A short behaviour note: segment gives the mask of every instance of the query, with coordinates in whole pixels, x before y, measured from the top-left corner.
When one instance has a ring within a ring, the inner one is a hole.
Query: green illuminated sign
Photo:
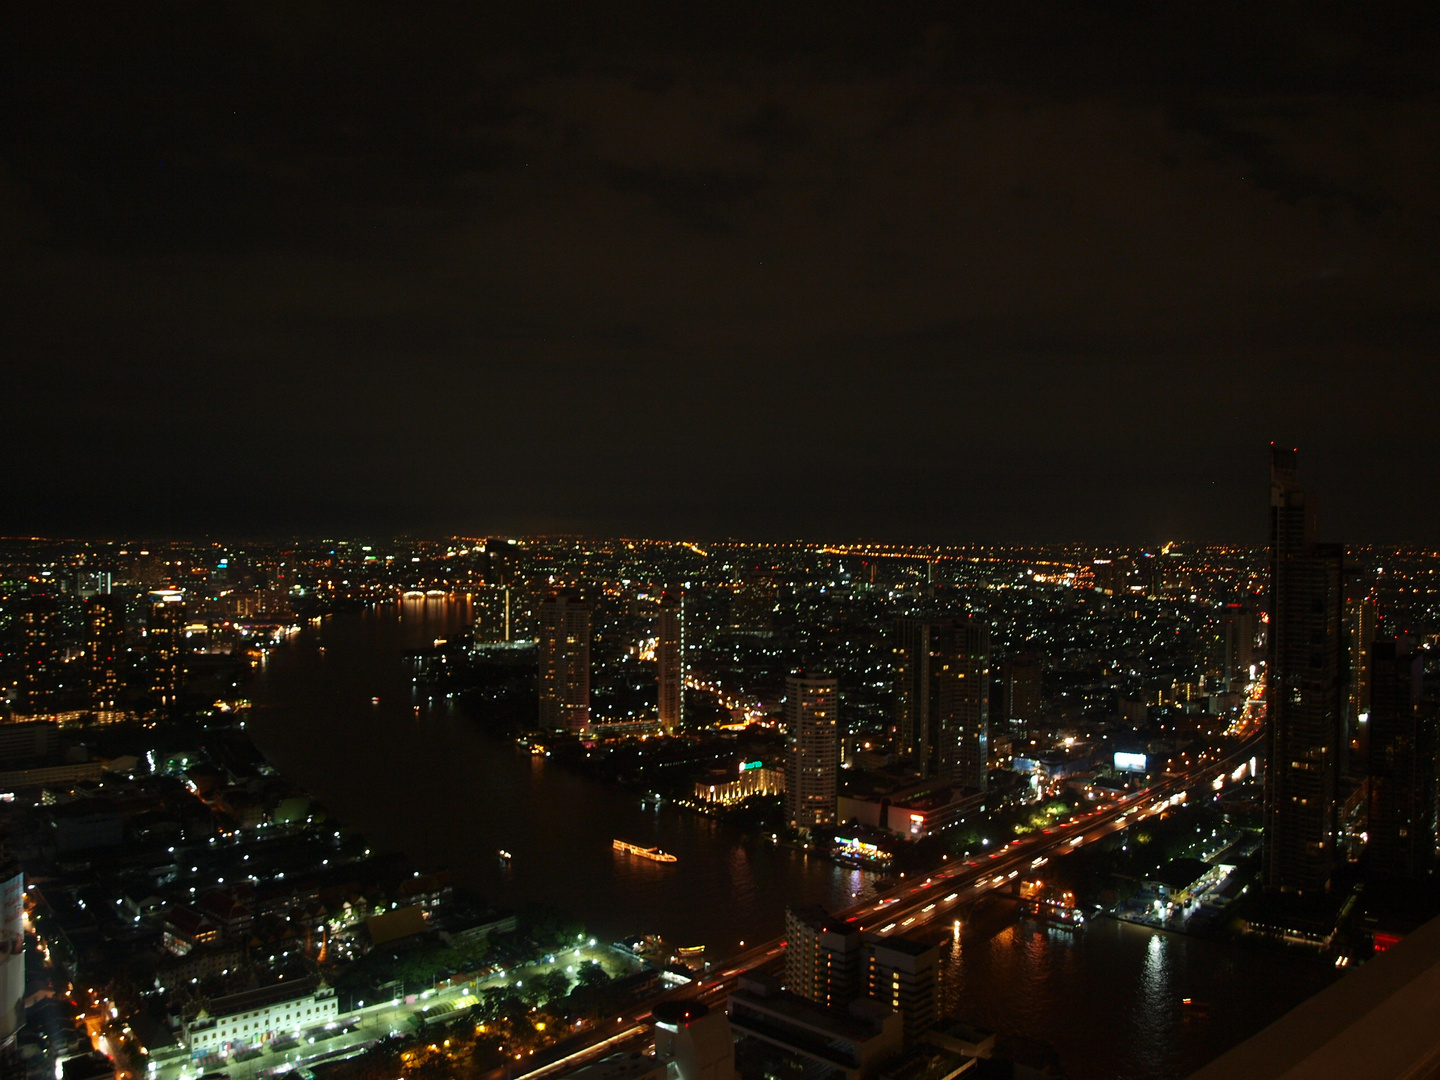
[[[754,761],[750,762],[742,762],[739,766],[739,770],[740,772],[763,768],[763,761]]]

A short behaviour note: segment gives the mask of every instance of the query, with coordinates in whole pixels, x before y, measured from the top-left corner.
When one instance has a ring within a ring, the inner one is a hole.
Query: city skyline
[[[1440,213],[1440,21],[1425,0],[1380,5],[816,3],[460,3],[299,0],[109,6],[61,1],[0,9],[0,312],[8,361],[0,485],[0,1080],[897,1080],[1440,1075],[1440,1036],[1415,1019],[1440,1010],[1440,501]]]
[[[574,1080],[624,1073],[628,1080],[756,1080],[804,1061],[858,1080],[908,1061],[950,1072],[978,1059],[1061,1061],[1079,1077],[1172,1075],[1145,1060],[1200,1066],[1291,1006],[1322,1008],[1332,980],[1349,992],[1426,946],[1435,905],[1437,687],[1424,669],[1440,639],[1440,552],[1319,542],[1315,492],[1301,488],[1297,450],[1271,446],[1270,544],[1260,547],[969,547],[501,536],[271,543],[208,539],[159,544],[0,539],[0,826],[24,864],[22,907],[58,978],[100,983],[69,1005],[100,1038],[42,1051],[38,1006],[0,1054],[23,1051],[74,1080],[100,1080],[146,1047],[153,1080],[188,1080],[209,1066],[299,1068],[352,1056],[406,1076],[417,1056],[489,1080],[506,1061],[573,1048]],[[1197,1013],[1147,989],[1156,970],[1217,1003]],[[1102,1050],[1083,1037],[1138,1008],[1145,1026]],[[139,984],[88,977],[94,954],[134,967]],[[558,940],[534,904],[581,915]],[[170,1024],[147,1028],[127,986]],[[271,933],[271,950],[240,947]]]

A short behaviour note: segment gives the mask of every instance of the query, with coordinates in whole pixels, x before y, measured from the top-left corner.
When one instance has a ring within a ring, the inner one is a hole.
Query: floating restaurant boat
[[[632,854],[658,862],[673,863],[678,861],[677,857],[663,851],[659,847],[645,848],[614,838],[612,845],[614,849]]]

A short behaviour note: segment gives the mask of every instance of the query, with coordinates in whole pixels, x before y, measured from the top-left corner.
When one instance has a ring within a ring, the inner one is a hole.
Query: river
[[[642,810],[637,794],[581,777],[478,730],[449,699],[431,700],[404,675],[400,654],[450,635],[471,619],[466,602],[431,599],[393,604],[307,626],[268,658],[253,687],[252,736],[277,768],[313,792],[343,823],[360,828],[380,847],[402,850],[422,867],[448,866],[458,881],[503,906],[541,900],[566,908],[606,937],[657,932],[673,945],[704,945],[721,956],[782,931],[784,901],[844,907],[867,893],[871,876],[784,848],[742,842],[716,822],[669,806]],[[675,853],[678,864],[662,864],[613,851],[614,837]],[[514,856],[507,864],[497,854],[502,847]]]
[[[266,659],[252,689],[251,735],[276,767],[317,796],[343,823],[362,829],[379,848],[403,851],[420,867],[449,867],[458,881],[503,906],[541,901],[565,908],[605,937],[657,932],[674,945],[705,945],[716,959],[781,932],[786,903],[822,903],[838,909],[869,893],[872,876],[764,843],[747,843],[718,823],[671,807],[643,810],[636,794],[586,779],[477,730],[448,699],[431,700],[405,676],[400,654],[454,633],[473,617],[465,600],[433,599],[398,602],[308,625]],[[942,991],[948,1013],[1050,1042],[1073,1080],[1155,1080],[1186,1075],[1332,981],[1333,973],[1315,960],[1170,935],[1100,919],[1079,937],[1003,918],[946,941]],[[612,851],[614,836],[677,854],[677,864],[659,864]]]

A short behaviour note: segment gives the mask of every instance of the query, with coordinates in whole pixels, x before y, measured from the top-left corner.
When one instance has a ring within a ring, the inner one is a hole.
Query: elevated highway
[[[1240,765],[1263,753],[1263,738],[1256,737],[1211,761],[1201,762],[1182,775],[1165,775],[1146,789],[1030,837],[1021,838],[980,859],[950,860],[928,877],[912,879],[835,914],[854,921],[858,930],[884,936],[908,934],[940,920],[955,920],[957,913],[994,890],[1005,888],[1051,861],[1159,814],[1187,799],[1192,791],[1213,795],[1217,778],[1228,778]],[[643,1044],[648,1035],[647,1022],[653,1005],[662,1000],[698,999],[713,1007],[721,1006],[744,974],[778,969],[783,963],[785,940],[777,937],[756,945],[714,966],[716,970],[690,985],[674,989],[625,1011],[566,1043],[564,1055],[525,1072],[515,1069],[513,1080],[525,1077],[537,1080],[579,1067],[603,1054]]]

